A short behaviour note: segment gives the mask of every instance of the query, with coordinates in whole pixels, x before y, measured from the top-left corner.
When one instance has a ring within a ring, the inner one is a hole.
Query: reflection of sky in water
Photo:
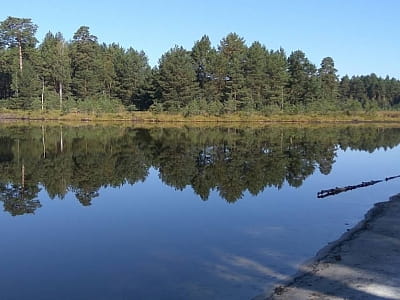
[[[83,207],[70,192],[63,200],[49,200],[45,191],[41,191],[40,198],[43,205],[34,215],[25,215],[14,218],[7,213],[2,213],[0,219],[1,246],[0,251],[0,283],[2,294],[8,299],[111,299],[133,298],[138,299],[246,299],[255,296],[278,280],[284,279],[295,271],[298,264],[311,257],[321,248],[358,222],[374,202],[382,201],[399,192],[399,179],[321,199],[316,199],[316,193],[322,189],[355,184],[362,182],[400,174],[398,161],[400,156],[400,147],[385,151],[380,149],[371,153],[356,151],[338,151],[336,161],[330,174],[326,176],[316,172],[305,180],[301,188],[293,188],[285,184],[281,190],[268,188],[255,197],[246,192],[243,198],[234,204],[229,204],[219,197],[217,191],[212,192],[208,201],[203,201],[188,188],[178,191],[161,183],[156,170],[152,169],[145,182],[114,188],[102,188],[90,207]]]

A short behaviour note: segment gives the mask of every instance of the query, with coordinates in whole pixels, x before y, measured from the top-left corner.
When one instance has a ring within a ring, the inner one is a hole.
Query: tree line
[[[14,215],[32,213],[42,205],[37,196],[42,188],[46,189],[49,197],[63,199],[67,193],[72,193],[81,204],[87,206],[99,195],[101,188],[114,187],[145,181],[151,168],[157,170],[160,179],[163,183],[180,190],[190,187],[199,198],[206,201],[214,190],[223,199],[232,203],[241,198],[246,191],[256,196],[267,188],[281,188],[286,184],[293,187],[300,187],[307,177],[317,171],[323,174],[329,174],[335,161],[337,149],[353,149],[371,152],[380,147],[391,148],[400,143],[399,128],[339,127],[319,128],[273,127],[256,129],[248,128],[169,128],[154,128],[150,129],[92,126],[78,128],[62,126],[33,126],[28,127],[16,126],[8,126],[0,128],[0,202],[3,202],[4,209]]]
[[[267,114],[276,112],[335,111],[348,111],[386,109],[397,109],[400,104],[400,80],[388,77],[382,78],[374,74],[339,78],[333,58],[325,56],[318,67],[311,62],[303,51],[297,50],[287,55],[284,49],[270,50],[257,41],[247,46],[244,38],[232,32],[222,39],[215,48],[206,34],[197,41],[190,50],[175,46],[162,55],[157,66],[150,68],[145,52],[130,48],[126,49],[117,44],[100,44],[87,26],[82,26],[76,31],[71,40],[66,41],[62,34],[48,32],[40,44],[35,37],[37,26],[28,18],[9,17],[0,23],[0,106],[9,108],[72,111],[98,111],[147,110],[158,112],[182,112],[186,115],[197,114],[215,115],[245,111]]]

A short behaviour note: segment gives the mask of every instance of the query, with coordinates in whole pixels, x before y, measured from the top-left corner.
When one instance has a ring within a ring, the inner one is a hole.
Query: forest
[[[78,28],[71,40],[66,40],[61,33],[48,32],[41,43],[35,37],[38,26],[28,18],[9,17],[0,23],[0,108],[43,111],[58,110],[63,113],[74,112],[102,112],[143,111],[181,113],[185,115],[220,115],[226,113],[246,112],[260,114],[318,112],[336,111],[349,113],[359,111],[392,110],[400,108],[400,80],[387,76],[383,78],[373,74],[339,78],[333,57],[324,57],[318,67],[312,63],[303,51],[297,50],[287,55],[284,49],[271,50],[257,41],[248,46],[243,38],[235,33],[228,33],[216,47],[212,45],[208,36],[204,34],[189,51],[180,46],[175,46],[162,55],[157,66],[151,68],[145,53],[131,48],[125,49],[117,43],[101,44],[86,25]]]
[[[241,199],[246,192],[256,195],[270,188],[280,189],[285,185],[300,187],[307,177],[317,171],[326,175],[331,172],[336,156],[336,151],[350,149],[371,152],[379,148],[392,148],[400,143],[399,128],[359,127],[350,126],[305,128],[295,127],[243,128],[159,128],[134,128],[114,126],[87,126],[71,127],[59,125],[42,125],[18,126],[11,124],[0,128],[0,198],[5,210],[14,216],[35,212],[41,205],[38,194],[44,188],[51,199],[64,199],[69,192],[84,206],[89,206],[100,195],[102,188],[119,186],[145,181],[151,170],[156,171],[161,181],[165,184],[179,190],[190,188],[201,200],[206,201],[212,193],[216,193],[227,202],[233,203]]]

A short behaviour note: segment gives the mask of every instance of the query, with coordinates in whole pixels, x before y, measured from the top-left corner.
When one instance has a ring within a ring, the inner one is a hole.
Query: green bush
[[[301,114],[304,113],[306,109],[304,105],[302,104],[287,104],[284,108],[284,112],[291,115]]]
[[[277,105],[266,105],[261,108],[261,113],[265,116],[269,116],[276,115],[282,113],[281,108]]]
[[[216,101],[212,101],[208,103],[207,111],[209,115],[218,116],[220,116],[223,112],[223,108],[224,108],[223,104],[219,101],[218,100]]]
[[[63,113],[78,112],[91,113],[95,114],[102,113],[116,113],[121,112],[127,109],[122,105],[121,101],[103,96],[102,95],[97,98],[90,98],[83,100],[75,100],[74,98],[70,98],[67,100],[63,101],[63,110],[62,108]]]
[[[59,110],[60,108],[60,104],[59,97],[58,93],[57,93],[53,91],[45,91],[43,101],[43,109],[44,111],[55,110]],[[32,102],[31,108],[34,110],[41,110],[42,108],[42,102],[41,97],[36,97]]]
[[[231,99],[223,103],[223,108],[225,113],[233,113],[237,111],[238,101]]]
[[[367,100],[364,104],[364,108],[367,113],[372,113],[378,111],[379,107],[378,108],[378,103],[375,101],[371,100]]]
[[[154,113],[160,113],[164,111],[164,107],[162,103],[155,103],[150,106],[149,111],[153,112]]]
[[[357,100],[353,99],[349,99],[344,103],[343,107],[345,111],[352,112],[359,112],[363,110],[362,104]]]
[[[197,99],[193,101],[192,101],[186,106],[183,109],[183,114],[185,117],[193,115],[199,115],[204,114],[207,112],[208,106],[207,101],[204,99]]]

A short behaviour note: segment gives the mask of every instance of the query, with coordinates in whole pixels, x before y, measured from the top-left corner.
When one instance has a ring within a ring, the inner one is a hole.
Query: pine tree
[[[17,73],[17,74],[14,78],[14,83],[13,81],[14,86],[18,86],[18,96],[13,98],[11,102],[11,108],[24,109],[29,109],[31,106],[34,99],[39,97],[40,85],[40,81],[37,75],[37,72],[31,64],[29,60],[24,63],[24,67],[22,71]]]
[[[347,74],[341,78],[339,86],[339,91],[340,99],[343,101],[345,101],[349,99],[350,97],[350,80]]]
[[[267,105],[268,97],[268,92],[269,88],[268,84],[267,63],[269,54],[266,48],[258,42],[254,42],[249,48],[246,56],[244,68],[245,76],[245,85],[249,92],[252,101],[256,106],[259,109]]]
[[[364,82],[362,78],[357,76],[353,76],[351,79],[350,84],[350,94],[352,98],[358,101],[362,104],[364,104],[366,102],[367,98],[367,93],[366,88],[364,84]]]
[[[212,51],[210,39],[206,34],[200,40],[196,41],[193,47],[192,46],[191,56],[193,60],[194,66],[196,70],[196,75],[200,88],[204,88],[206,82],[210,79],[211,73],[211,65],[210,67],[211,60],[210,56]]]
[[[37,40],[34,36],[38,26],[32,23],[31,19],[11,17],[9,16],[8,18],[0,23],[0,48],[5,46],[11,48],[16,47],[18,48],[19,66],[21,72],[23,68],[23,55],[24,49],[29,47],[33,48],[37,42]]]
[[[137,100],[141,92],[141,88],[145,85],[146,81],[150,75],[150,69],[147,57],[143,51],[139,52],[130,47],[126,52],[125,59],[127,68],[127,72],[125,74],[123,82],[123,86],[126,86],[126,90],[129,91],[129,96],[128,103],[131,104],[136,100]]]
[[[221,40],[218,49],[223,67],[222,73],[226,73],[220,75],[225,82],[224,95],[224,101],[232,101],[235,111],[237,108],[237,104],[243,105],[242,101],[246,99],[248,95],[244,88],[245,83],[244,68],[247,47],[246,47],[244,39],[235,33],[231,33]]]
[[[53,34],[50,32],[46,34],[43,42],[39,47],[41,62],[41,71],[42,85],[48,87],[52,91],[59,94],[59,104],[60,110],[62,109],[63,99],[65,94],[68,90],[67,88],[70,82],[70,59],[68,53],[68,47],[61,33]]]
[[[72,41],[70,54],[71,58],[72,72],[72,76],[71,89],[74,96],[81,100],[97,94],[101,93],[102,89],[102,85],[100,79],[98,70],[102,68],[99,64],[99,47],[96,36],[90,34],[88,26],[81,26],[74,35]]]
[[[200,89],[201,97],[209,102],[219,101],[219,95],[218,91],[216,63],[217,59],[217,51],[211,46],[211,42],[208,36],[204,35],[200,40],[196,41],[192,49],[191,54],[193,61],[194,67],[196,71],[196,76]]]
[[[14,49],[0,49],[0,99],[6,99],[12,97],[14,93],[12,87],[13,75],[18,73],[18,67],[14,67],[14,53],[12,53]]]
[[[146,93],[145,89],[149,89],[149,83],[151,76],[151,70],[148,64],[148,59],[143,51],[139,52],[132,48],[126,50],[117,44],[112,44],[103,49],[103,57],[104,55],[103,63],[108,72],[107,72],[110,84],[110,95],[114,98],[120,99],[124,105],[128,106],[135,105],[138,107],[147,107],[148,103],[145,104],[141,103],[142,99]]]
[[[287,92],[285,88],[288,83],[289,74],[287,69],[288,67],[286,55],[283,49],[281,48],[275,52],[271,50],[268,56],[267,63],[267,71],[266,69],[268,80],[269,90],[268,94],[269,102],[277,105],[283,110]]]
[[[291,104],[301,104],[306,105],[316,100],[317,96],[318,88],[316,74],[316,68],[308,59],[302,51],[298,50],[292,53],[288,59],[289,83],[288,81],[289,92],[288,99]]]
[[[107,46],[105,43],[100,46],[100,52],[98,56],[98,60],[97,64],[99,65],[100,69],[98,70],[99,74],[99,80],[103,83],[101,88],[103,95],[107,95],[108,99],[112,97],[112,91],[114,87],[116,80],[116,74],[115,70],[113,53],[112,48]]]
[[[182,47],[175,46],[162,56],[160,60],[159,67],[158,83],[160,90],[161,100],[165,108],[172,110],[176,110],[186,106],[198,96],[198,86],[196,82],[196,73],[193,67],[193,62],[189,52]]]
[[[336,100],[338,96],[338,82],[337,71],[334,66],[334,60],[330,57],[326,57],[321,61],[321,66],[318,71],[318,78],[319,76],[321,86],[320,87],[323,100]]]

